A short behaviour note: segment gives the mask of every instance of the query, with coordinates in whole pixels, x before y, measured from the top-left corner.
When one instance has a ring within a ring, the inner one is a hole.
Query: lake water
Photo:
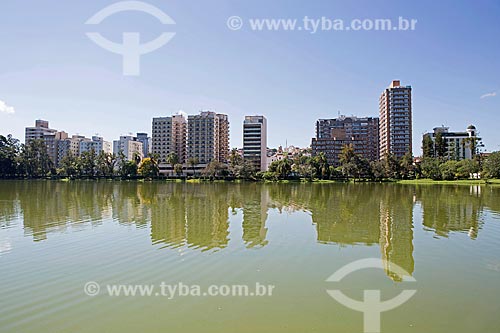
[[[387,184],[301,184],[213,183],[205,184],[92,181],[59,182],[55,181],[0,181],[0,332],[334,332],[363,332],[363,313],[348,308],[330,296],[327,290],[339,289],[348,297],[363,302],[364,290],[380,290],[383,300],[391,299],[407,288],[417,291],[407,302],[381,315],[381,332],[500,332],[500,187],[476,186],[422,186]],[[203,290],[212,285],[273,285],[272,295],[252,296],[162,295],[110,296],[107,287],[114,285],[152,285],[159,288],[162,283],[172,285],[199,286]],[[338,282],[325,281],[344,265],[366,258],[377,258],[384,269],[368,268],[354,271]],[[89,280],[98,283],[101,291],[93,297],[85,293]]]

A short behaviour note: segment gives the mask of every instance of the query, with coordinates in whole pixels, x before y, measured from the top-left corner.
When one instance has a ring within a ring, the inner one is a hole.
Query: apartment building
[[[471,159],[475,153],[479,139],[477,136],[477,131],[475,125],[471,125],[467,127],[466,131],[460,132],[450,132],[448,127],[440,126],[442,127],[435,127],[431,133],[425,133],[422,137],[430,137],[435,144],[437,135],[440,134],[446,146],[446,153],[445,158],[453,160]],[[434,154],[436,157],[436,150],[434,145]]]
[[[152,134],[151,145],[153,154],[159,156],[159,163],[165,165],[169,154],[174,153],[177,155],[181,164],[186,162],[186,146],[187,124],[186,118],[181,113],[170,117],[161,117],[153,118],[152,125]]]
[[[209,111],[203,111],[196,115],[192,115],[188,116],[188,122],[187,159],[196,158],[202,166],[213,161],[217,161],[223,163],[227,162],[229,154],[229,123],[228,116],[223,114],[219,114]]]
[[[136,137],[137,139],[137,141],[141,142],[143,145],[143,156],[146,157],[150,155],[152,150],[151,143],[151,139],[148,135],[147,133],[137,133]]]
[[[361,117],[340,115],[339,117],[330,119],[319,119],[316,123],[316,138],[313,138],[311,145],[313,157],[320,153],[324,153],[329,164],[336,166],[340,165],[339,156],[344,145],[352,145],[356,154],[371,161],[378,160],[379,156],[379,119],[375,117]]]
[[[256,170],[261,171],[267,171],[267,119],[263,116],[245,116],[243,124],[243,156],[244,160],[249,161],[253,164]]]
[[[137,138],[130,135],[128,136],[120,136],[120,139],[113,141],[113,153],[118,156],[121,150],[125,156],[126,160],[134,160],[140,158],[140,159],[144,158],[143,151],[143,143],[137,140]]]
[[[380,118],[379,131],[379,155],[382,160],[386,155],[391,154],[400,159],[404,154],[412,152],[412,90],[411,86],[401,86],[400,81],[394,80],[382,93],[379,100],[379,114]]]

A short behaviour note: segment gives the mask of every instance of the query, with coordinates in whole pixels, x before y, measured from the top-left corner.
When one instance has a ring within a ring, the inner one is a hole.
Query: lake
[[[392,299],[405,290],[417,290],[404,304],[381,314],[380,332],[499,332],[500,321],[500,187],[431,185],[291,183],[287,184],[78,181],[0,181],[0,332],[300,332],[364,332],[364,314],[345,306],[331,296],[328,290],[339,290],[350,299],[364,301],[364,290],[379,290],[383,300]],[[164,295],[157,292],[161,283],[205,290],[214,284],[221,294]],[[257,284],[274,287],[270,295],[223,295],[221,286],[246,285],[253,289]],[[370,258],[381,266],[354,270],[340,280],[331,282],[330,276],[346,265]],[[144,295],[112,295],[108,286],[113,286],[152,285],[156,292]]]

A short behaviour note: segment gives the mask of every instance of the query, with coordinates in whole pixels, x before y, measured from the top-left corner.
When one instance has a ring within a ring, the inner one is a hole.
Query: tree
[[[110,153],[105,153],[105,152],[101,150],[97,157],[96,167],[97,169],[97,174],[100,176],[105,177],[109,177],[113,176],[117,159],[115,155]]]
[[[173,170],[174,168],[174,171],[178,177],[181,175],[182,175],[183,169],[182,164],[177,163],[176,165],[175,163]]]
[[[424,178],[429,178],[435,180],[440,180],[441,178],[441,172],[439,168],[439,160],[435,158],[424,158],[422,161],[421,166],[422,174]]]
[[[214,160],[207,165],[203,171],[203,174],[213,180],[214,179],[218,177],[226,176],[228,174],[227,165],[224,164]]]
[[[149,157],[148,157],[144,159],[143,159],[138,169],[138,173],[143,177],[148,178],[154,178],[158,176],[159,174],[159,169],[157,164],[153,158]]]
[[[79,167],[79,163],[78,158],[76,158],[70,151],[67,155],[62,158],[59,164],[60,166],[57,171],[57,173],[61,176],[70,177],[74,177],[79,176],[80,172]]]
[[[434,143],[430,135],[424,135],[422,142],[423,157],[435,157],[434,148]]]
[[[49,156],[47,152],[47,147],[44,140],[39,139],[37,140],[31,140],[26,144],[21,146],[21,152],[19,156],[19,162],[22,174],[28,177],[40,177],[47,176],[53,167],[53,163]]]
[[[269,172],[273,175],[275,179],[286,179],[290,173],[292,169],[292,164],[290,160],[286,157],[282,159],[272,162],[269,168],[268,172]]]
[[[449,160],[439,165],[439,170],[441,174],[441,178],[445,180],[455,180],[457,177],[458,169],[457,165],[457,161],[453,160]]]
[[[166,159],[166,162],[171,165],[172,169],[172,176],[174,172],[174,166],[179,163],[179,158],[177,154],[172,152],[172,153],[169,154]]]
[[[462,179],[467,179],[471,177],[471,174],[480,172],[479,171],[479,164],[476,160],[470,159],[464,159],[457,162],[457,178]]]
[[[315,175],[321,179],[328,179],[329,177],[329,167],[328,162],[326,156],[323,152],[321,152],[310,160],[314,163],[313,164],[315,169]]]
[[[11,136],[13,135],[8,135],[7,137],[0,135],[0,178],[9,177],[14,177],[17,172],[17,162],[16,158],[19,152],[19,141]]]
[[[491,178],[500,178],[500,152],[497,151],[490,154],[486,159],[483,164],[483,170],[485,174],[486,177]]]
[[[386,177],[386,172],[385,163],[382,161],[372,161],[370,164],[370,165],[374,179],[379,181]]]
[[[121,163],[120,168],[120,176],[123,178],[132,178],[137,176],[137,169],[138,171],[137,165],[134,161],[130,161],[126,160]]]
[[[387,175],[389,178],[398,179],[401,177],[402,173],[402,168],[400,163],[396,157],[392,154],[387,154],[384,160],[385,162],[386,169]]]
[[[415,167],[413,162],[413,158],[412,154],[408,151],[402,158],[400,162],[400,169],[402,178],[407,179],[415,178]]]
[[[192,168],[193,172],[193,177],[197,176],[196,175],[196,173],[195,166],[199,163],[199,159],[197,157],[193,157],[188,159],[188,165]]]
[[[352,144],[348,144],[350,145],[345,145],[343,146],[340,154],[339,155],[339,161],[341,165],[347,164],[353,161],[355,154],[354,148]]]
[[[436,157],[438,157],[442,158],[446,157],[448,148],[446,140],[443,137],[441,131],[436,134],[434,146],[435,144],[435,151]]]
[[[82,176],[87,177],[93,178],[95,177],[97,168],[96,167],[96,160],[97,160],[95,151],[93,148],[90,151],[86,151],[81,154],[80,159],[81,166]]]

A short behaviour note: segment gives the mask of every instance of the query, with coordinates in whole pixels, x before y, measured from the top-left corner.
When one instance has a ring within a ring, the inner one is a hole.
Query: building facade
[[[444,141],[446,148],[446,153],[445,158],[452,160],[470,159],[474,156],[478,141],[476,126],[470,124],[464,132],[450,132],[448,127],[435,127],[431,133],[424,134],[424,138],[429,136],[435,144],[436,138],[439,133]],[[434,145],[433,153],[436,158],[436,147]]]
[[[203,111],[196,115],[192,115],[188,116],[188,120],[187,159],[196,158],[199,164],[207,164],[214,160],[223,163],[227,163],[229,152],[229,121],[227,115],[219,114],[209,111]]]
[[[150,155],[152,147],[151,146],[151,139],[148,135],[147,133],[137,133],[136,137],[137,139],[137,141],[141,142],[143,145],[143,156],[146,157]]]
[[[379,119],[375,117],[371,117],[339,116],[338,118],[326,119],[321,119],[316,122],[316,138],[313,138],[311,145],[313,157],[320,153],[324,153],[329,164],[336,166],[340,165],[339,156],[344,145],[352,145],[356,154],[371,161],[379,160]]]
[[[33,127],[26,127],[25,130],[25,144],[28,144],[30,141],[40,139],[44,139],[44,136],[54,134],[58,131],[57,130],[49,128],[49,122],[45,120],[36,120],[35,122],[35,126]]]
[[[395,80],[382,93],[379,100],[379,114],[380,118],[379,131],[379,155],[381,159],[389,154],[393,155],[399,159],[407,153],[412,153],[412,90],[411,86],[401,86],[400,81]]]
[[[263,116],[245,116],[243,124],[243,156],[244,160],[250,161],[258,171],[267,171],[267,119]]]
[[[121,139],[113,141],[113,153],[118,156],[121,150],[125,156],[125,159],[132,161],[136,159],[141,159],[144,157],[143,152],[143,146],[142,142],[138,141],[136,137],[130,136],[120,136]]]

